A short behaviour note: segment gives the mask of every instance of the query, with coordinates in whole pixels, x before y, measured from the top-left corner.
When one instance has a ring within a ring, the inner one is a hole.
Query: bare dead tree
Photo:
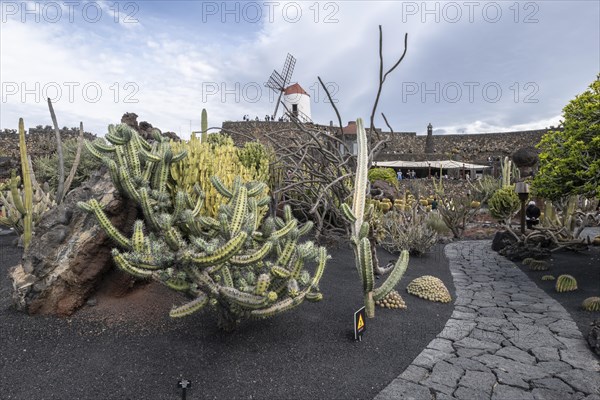
[[[276,158],[271,164],[272,175],[278,178],[270,185],[276,210],[280,203],[289,204],[298,218],[314,221],[316,228],[316,238],[328,237],[340,234],[346,236],[350,228],[340,209],[341,203],[349,201],[353,187],[356,159],[349,148],[343,128],[341,115],[327,87],[319,75],[318,79],[336,115],[339,128],[325,127],[302,122],[283,104],[292,124],[291,128],[261,132],[257,137],[247,133],[222,130],[222,132],[234,135],[253,141],[259,141],[271,147]],[[374,115],[377,109],[383,86],[388,75],[396,69],[406,54],[407,36],[405,36],[404,53],[387,72],[383,72],[382,29],[379,25],[379,41],[380,73],[377,94],[372,110],[370,134],[371,149],[369,158],[370,162],[385,144],[378,135],[374,138]],[[383,113],[382,114],[389,129],[394,132]]]

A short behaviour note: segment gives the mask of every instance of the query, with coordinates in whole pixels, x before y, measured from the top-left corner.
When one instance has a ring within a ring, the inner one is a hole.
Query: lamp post
[[[521,202],[521,233],[525,235],[525,204],[529,196],[529,185],[524,182],[517,182],[515,186],[515,190]]]
[[[428,178],[431,178],[431,165],[428,161]]]

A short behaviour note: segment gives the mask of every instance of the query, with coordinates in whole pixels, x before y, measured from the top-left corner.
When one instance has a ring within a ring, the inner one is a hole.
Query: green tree
[[[554,200],[572,194],[579,194],[591,197],[600,197],[600,75],[593,81],[587,90],[573,99],[563,110],[563,120],[561,124],[563,130],[550,132],[544,135],[538,146],[541,150],[540,157],[540,169],[533,182],[537,195]]]

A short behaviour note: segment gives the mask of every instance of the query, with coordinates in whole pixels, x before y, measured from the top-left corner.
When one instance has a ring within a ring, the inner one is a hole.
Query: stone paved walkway
[[[571,317],[563,307],[539,288],[511,262],[491,251],[491,241],[454,242],[445,248],[456,288],[455,310],[442,331],[401,375],[376,396],[375,400],[400,399],[501,399],[514,400],[537,399],[560,400],[575,399],[600,400],[600,366]]]

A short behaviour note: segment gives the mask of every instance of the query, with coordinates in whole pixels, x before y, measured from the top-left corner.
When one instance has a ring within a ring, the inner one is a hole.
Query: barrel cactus
[[[530,270],[535,271],[545,271],[549,269],[547,262],[542,260],[537,260],[533,258],[525,258],[522,263],[525,265],[528,265]]]
[[[566,274],[562,275],[560,275],[557,279],[555,287],[555,290],[560,293],[561,292],[566,292],[573,291],[578,289],[576,280],[573,276]]]
[[[383,308],[396,309],[406,309],[407,307],[403,299],[397,290],[393,290],[380,300],[376,301],[376,305],[377,305]]]
[[[590,297],[585,299],[582,303],[582,308],[587,311],[600,311],[600,297]]]
[[[541,280],[546,281],[551,281],[557,279],[552,275],[545,275],[543,276],[542,276]]]
[[[77,205],[95,216],[101,227],[119,245],[112,253],[116,266],[137,277],[155,279],[190,298],[189,302],[171,310],[170,317],[182,317],[207,308],[216,312],[221,329],[231,330],[244,320],[252,318],[267,318],[297,306],[305,300],[317,301],[323,298],[319,290],[319,282],[329,257],[323,247],[317,247],[310,241],[300,243],[299,239],[311,229],[312,223],[300,225],[286,206],[283,218],[266,217],[266,207],[271,199],[264,195],[266,185],[261,182],[244,182],[239,178],[234,179],[233,187],[226,187],[216,176],[211,180],[214,187],[226,201],[219,209],[216,218],[201,214],[205,193],[196,185],[196,201],[184,190],[177,190],[173,197],[168,187],[173,182],[171,177],[172,165],[184,159],[185,152],[173,154],[170,144],[157,135],[155,143],[151,145],[126,125],[110,126],[106,138],[113,146],[87,143],[92,153],[100,157],[108,167],[115,185],[122,194],[136,202],[143,213],[143,220],[136,221],[131,237],[127,237],[113,226],[105,215],[99,202],[94,199]],[[312,275],[307,268],[311,262],[316,264]]]
[[[452,300],[448,290],[442,281],[438,278],[433,276],[425,275],[426,276],[419,277],[410,282],[407,288],[408,293],[424,299],[437,302],[448,303]]]

